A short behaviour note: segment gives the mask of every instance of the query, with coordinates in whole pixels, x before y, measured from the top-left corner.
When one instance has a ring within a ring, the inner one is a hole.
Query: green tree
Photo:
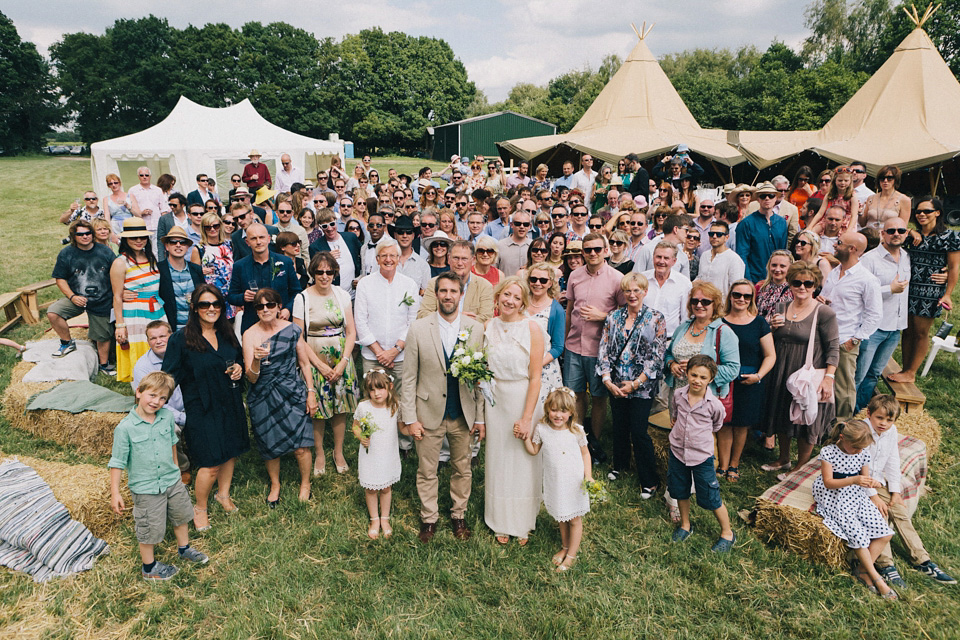
[[[0,12],[0,77],[4,78],[3,87],[0,91],[0,148],[4,154],[13,155],[36,150],[43,144],[45,136],[53,126],[63,122],[63,115],[58,103],[53,80],[49,66],[38,52],[34,44],[22,41],[12,21]]]
[[[941,0],[936,3],[939,7],[923,27],[956,77],[960,78],[960,30],[957,25],[960,24],[960,0]],[[916,26],[904,13],[903,8],[912,6],[909,2],[902,2],[895,8],[891,19],[886,25],[880,37],[881,48],[878,54],[879,61],[876,66],[880,66],[899,44]],[[923,8],[920,3],[916,3],[919,14],[923,16]]]

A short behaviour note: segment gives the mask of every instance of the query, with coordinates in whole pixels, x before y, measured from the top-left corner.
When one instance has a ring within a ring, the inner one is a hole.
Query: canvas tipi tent
[[[649,29],[645,28],[637,33],[639,41],[625,61],[570,132],[563,134],[509,140],[497,144],[506,156],[529,161],[548,160],[553,153],[563,147],[590,154],[614,164],[627,153],[636,153],[643,159],[664,153],[683,143],[688,145],[691,151],[717,163],[732,166],[744,161],[744,156],[727,142],[727,131],[702,129],[671,83],[645,42]]]
[[[145,165],[151,168],[155,180],[162,173],[170,173],[178,179],[177,190],[185,193],[196,188],[194,178],[199,172],[214,176],[223,191],[229,185],[229,175],[243,167],[250,149],[258,149],[274,176],[280,154],[290,154],[294,166],[303,168],[307,177],[315,175],[317,169],[329,167],[331,156],[344,156],[343,141],[325,141],[293,133],[271,123],[262,117],[248,100],[223,108],[204,107],[182,96],[171,113],[158,124],[137,133],[95,143],[91,147],[91,167],[94,187],[102,196],[107,194],[105,179],[108,173],[119,174],[126,188],[137,184],[136,167]]]

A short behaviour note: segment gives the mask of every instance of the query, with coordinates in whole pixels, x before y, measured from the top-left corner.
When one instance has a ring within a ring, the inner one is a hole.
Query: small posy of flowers
[[[371,415],[366,413],[361,419],[355,419],[355,423],[359,426],[359,436],[362,441],[364,439],[369,440],[374,432],[379,431],[379,427],[375,423]],[[369,452],[369,448],[365,446],[365,451]]]
[[[605,483],[601,480],[596,480],[584,479],[582,486],[584,492],[588,495],[591,506],[609,501],[610,495]]]
[[[408,293],[405,293],[404,296],[398,305],[405,305],[409,307],[413,305],[415,302],[414,298]]]
[[[283,274],[284,263],[280,260],[276,260],[273,264],[271,268],[271,280],[275,279],[279,275]]]
[[[460,381],[466,384],[471,390],[478,384],[493,379],[493,374],[489,367],[486,350],[472,351],[466,344],[471,335],[469,330],[463,330],[459,332],[448,372]]]

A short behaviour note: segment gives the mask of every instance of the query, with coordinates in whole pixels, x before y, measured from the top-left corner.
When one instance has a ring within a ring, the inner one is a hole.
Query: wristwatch
[[[851,342],[854,347],[858,346],[861,344],[861,340],[856,338],[850,338]]]

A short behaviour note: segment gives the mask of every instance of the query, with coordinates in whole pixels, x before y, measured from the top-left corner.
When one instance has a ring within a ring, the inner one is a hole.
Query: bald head
[[[858,232],[848,231],[841,236],[841,241],[845,245],[855,249],[859,257],[865,251],[867,244],[867,240],[865,236]]]

